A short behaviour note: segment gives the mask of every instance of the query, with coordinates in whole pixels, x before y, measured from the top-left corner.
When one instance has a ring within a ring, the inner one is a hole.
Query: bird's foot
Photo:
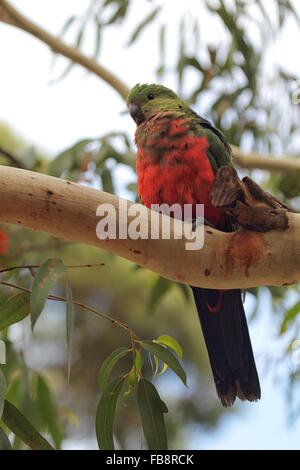
[[[192,224],[192,228],[191,231],[192,233],[196,231],[197,227],[202,226],[200,225],[205,225],[209,226],[213,228],[217,228],[204,217],[201,216],[196,218],[191,218],[185,219],[185,222]]]

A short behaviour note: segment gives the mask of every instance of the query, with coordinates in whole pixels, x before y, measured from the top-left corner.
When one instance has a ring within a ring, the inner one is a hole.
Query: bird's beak
[[[132,101],[129,105],[129,112],[131,116],[137,124],[139,124],[144,121],[145,117],[139,105],[133,102]]]

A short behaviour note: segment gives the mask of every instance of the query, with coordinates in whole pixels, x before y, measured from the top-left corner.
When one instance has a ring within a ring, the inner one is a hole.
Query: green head
[[[138,84],[133,87],[128,96],[126,101],[131,116],[138,125],[144,121],[151,118],[161,111],[179,111],[184,109],[188,109],[187,105],[170,89],[160,85],[154,84],[144,84],[142,85]]]

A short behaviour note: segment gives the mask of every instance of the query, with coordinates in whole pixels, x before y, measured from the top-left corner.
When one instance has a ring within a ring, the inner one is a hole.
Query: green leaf
[[[133,182],[126,184],[126,189],[129,191],[133,192],[136,196],[137,195],[138,189],[137,183]]]
[[[104,166],[102,169],[101,174],[101,178],[103,190],[104,191],[108,193],[113,194],[115,193],[112,175],[110,170],[106,167]]]
[[[101,41],[101,24],[97,22],[96,27],[96,38],[95,45],[94,58],[96,59],[98,56],[100,51]]]
[[[185,51],[186,47],[185,40],[185,20],[183,16],[182,18],[179,27],[178,36],[179,34],[179,54],[177,66],[178,84],[179,89],[179,93],[181,94],[183,81],[183,73],[184,69]]]
[[[23,414],[11,403],[7,400],[5,400],[4,409],[2,417],[2,420],[6,426],[28,446],[35,450],[55,450],[47,441],[35,428]]]
[[[85,25],[83,25],[80,29],[77,36],[75,46],[79,49],[82,42],[83,37],[84,35],[85,29]]]
[[[161,299],[171,287],[172,283],[168,280],[162,277],[158,277],[158,278],[151,292],[150,297],[149,308],[154,309],[155,307]]]
[[[156,71],[157,78],[160,80],[162,79],[165,72],[165,44],[166,28],[165,24],[160,27],[159,38],[159,63],[158,67]]]
[[[158,373],[159,369],[159,365],[160,363],[158,358],[156,357],[158,356],[154,356],[155,362],[155,367],[154,376],[158,376],[163,374],[167,369],[168,368],[167,364],[164,363],[162,370]]]
[[[69,384],[71,368],[72,350],[73,333],[74,325],[74,308],[72,290],[71,285],[69,279],[67,281],[67,292],[66,315],[66,326],[67,348],[67,355],[68,359],[67,372],[67,380]]]
[[[0,367],[0,420],[3,412],[6,390],[6,379]]]
[[[158,375],[159,366],[160,362],[158,358],[156,357],[158,356],[154,356],[155,365],[154,376]],[[163,370],[160,375],[166,370],[167,366],[165,363],[164,366]]]
[[[280,191],[288,198],[292,198],[296,197],[300,195],[300,170],[296,170],[291,173],[283,176],[280,182],[279,187]]]
[[[161,401],[162,412],[164,413],[168,413],[168,409],[165,403],[162,399],[160,399]]]
[[[113,433],[113,429],[115,412],[118,399],[122,389],[124,382],[124,377],[118,377],[107,386],[100,399],[96,415],[96,434],[99,447],[102,450],[114,450]]]
[[[5,304],[1,307],[0,312],[0,330],[1,330],[9,326],[22,320],[29,315],[30,311],[30,293],[22,293],[14,296],[8,299]]]
[[[194,57],[185,56],[182,60],[183,60],[183,62],[182,64],[184,67],[189,66],[194,68],[200,72],[204,73],[205,71],[205,70],[197,59]]]
[[[0,428],[0,450],[12,450],[12,447],[10,442],[6,434],[2,428],[1,426]]]
[[[190,290],[188,286],[184,284],[180,283],[175,283],[176,286],[180,289],[184,296],[186,301],[189,302],[191,299],[190,294]]]
[[[71,150],[67,149],[61,153],[53,160],[51,162],[49,166],[49,174],[53,176],[60,177],[63,173],[68,171],[72,168],[73,162],[73,155]]]
[[[300,311],[300,301],[297,301],[295,305],[286,312],[284,319],[281,326],[280,333],[281,334],[282,334],[286,331],[287,325],[290,322],[294,320],[299,313]]]
[[[69,17],[64,24],[59,34],[59,37],[62,37],[67,31],[74,22],[76,20],[76,16],[74,15],[70,17]]]
[[[1,340],[0,343],[0,365],[6,363],[6,344],[4,340],[5,340],[6,340],[8,335],[8,331],[6,330],[2,336],[3,338],[2,342]]]
[[[45,427],[52,437],[55,445],[57,449],[60,449],[63,438],[64,437],[58,421],[57,416],[56,408],[52,394],[50,389],[44,378],[40,374],[37,377],[37,402],[39,413],[43,426]]]
[[[266,24],[268,24],[271,30],[273,30],[273,26],[268,13],[264,6],[262,1],[261,0],[257,0],[256,3],[260,10],[264,19]]]
[[[159,343],[161,343],[169,347],[174,350],[179,358],[180,359],[182,359],[182,355],[183,355],[181,346],[179,344],[173,337],[166,335],[161,335],[156,341]]]
[[[130,388],[134,388],[136,386],[139,375],[137,371],[139,371],[141,370],[142,362],[142,357],[139,350],[135,350],[135,361],[131,372],[128,377],[128,384]]]
[[[105,7],[110,4],[114,4],[118,7],[117,8],[110,18],[107,20],[105,24],[109,25],[114,23],[118,20],[122,20],[126,15],[129,5],[129,0],[106,0],[101,8]]]
[[[53,176],[60,177],[64,173],[69,172],[75,169],[80,170],[86,154],[86,146],[97,139],[90,138],[86,138],[78,141],[73,145],[57,155],[55,159],[50,162],[49,169],[49,174]]]
[[[75,21],[76,20],[76,16],[74,15],[70,17],[66,20],[66,21],[62,27],[60,32],[58,36],[60,38],[62,38],[64,34],[68,31],[71,26]],[[51,72],[52,71],[58,55],[54,52],[50,67]]]
[[[133,33],[127,45],[131,45],[138,37],[146,26],[150,24],[155,18],[161,9],[161,6],[157,7],[148,15],[146,17],[136,28]]]
[[[155,341],[156,343],[161,344],[166,347],[167,346],[174,350],[180,359],[182,359],[182,351],[181,347],[177,341],[173,338],[170,336],[166,335],[162,335],[156,340]],[[167,368],[167,364],[165,363],[163,368],[159,374],[158,374],[159,366],[159,360],[157,356],[154,356],[156,366],[155,370],[154,375],[161,375],[164,373]]]
[[[56,84],[61,81],[66,77],[73,67],[75,63],[76,62],[70,61],[67,66],[63,72],[56,78],[50,81],[50,85]]]
[[[70,61],[64,71],[55,79],[50,82],[51,86],[52,84],[56,84],[64,79],[71,70],[75,64],[75,62],[74,61]],[[79,49],[83,38],[85,25],[83,25],[80,29],[77,36],[75,46],[78,50]],[[66,27],[69,27],[71,23],[72,25],[73,19],[68,26]]]
[[[186,386],[186,376],[185,372],[176,357],[166,348],[150,340],[144,340],[141,344],[143,348],[159,358],[162,361],[166,364],[175,372]]]
[[[153,384],[146,379],[142,378],[139,382],[137,389],[137,397],[140,416],[145,437],[149,450],[167,450],[168,447],[167,442],[167,437],[163,414],[166,412],[166,407]]]
[[[163,67],[164,64],[165,58],[165,49],[166,43],[165,39],[166,33],[166,25],[161,25],[159,35],[159,49],[160,61]]]
[[[107,383],[112,370],[117,362],[130,351],[128,348],[123,347],[117,349],[112,352],[109,356],[103,363],[100,369],[98,379],[99,389],[104,392],[107,386]]]
[[[31,316],[32,330],[44,307],[47,297],[57,283],[59,279],[66,271],[66,267],[60,259],[48,259],[39,269],[35,276],[32,289],[31,298]]]

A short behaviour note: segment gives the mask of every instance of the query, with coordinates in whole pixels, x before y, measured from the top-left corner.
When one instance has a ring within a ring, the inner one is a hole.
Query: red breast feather
[[[174,119],[170,113],[161,113],[147,122],[141,124],[136,131],[136,142],[138,149],[137,157],[138,189],[143,204],[150,208],[152,204],[160,204],[164,203],[171,205],[175,203],[184,204],[205,204],[205,217],[215,225],[222,226],[224,222],[224,217],[218,210],[211,206],[209,192],[214,176],[210,162],[207,157],[208,141],[205,135],[198,137],[189,129],[189,119],[184,118]]]

